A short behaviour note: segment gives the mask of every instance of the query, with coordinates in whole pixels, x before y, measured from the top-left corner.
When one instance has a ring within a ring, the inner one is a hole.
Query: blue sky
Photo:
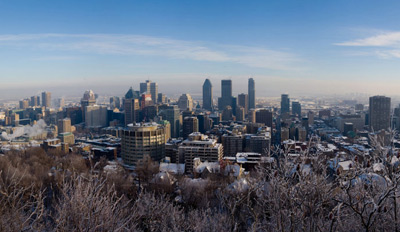
[[[0,97],[12,93],[35,93],[41,90],[57,91],[60,95],[78,94],[89,88],[101,94],[122,94],[130,86],[138,88],[139,82],[148,78],[158,82],[160,91],[168,94],[185,92],[199,94],[204,78],[210,78],[218,95],[220,78],[232,78],[235,93],[246,91],[247,78],[251,76],[256,80],[258,96],[273,96],[285,92],[296,95],[332,93],[348,93],[355,92],[377,94],[397,94],[400,82],[398,76],[400,69],[400,26],[399,1],[201,1],[7,1],[0,1]]]

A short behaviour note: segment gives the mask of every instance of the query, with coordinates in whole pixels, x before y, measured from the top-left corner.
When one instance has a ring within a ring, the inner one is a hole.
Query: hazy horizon
[[[282,93],[308,96],[359,93],[374,95],[397,95],[400,82],[397,76],[400,70],[400,29],[396,22],[400,21],[400,16],[397,12],[400,2],[392,1],[388,5],[373,1],[351,2],[347,1],[315,2],[282,1],[278,2],[253,1],[217,2],[210,1],[194,2],[167,1],[149,2],[121,1],[117,2],[96,1],[96,4],[78,1],[56,2],[4,1],[0,3],[0,20],[3,24],[0,36],[0,99],[17,99],[31,96],[44,90],[54,92],[55,96],[81,96],[86,89],[92,89],[98,94],[123,95],[130,86],[138,90],[140,82],[149,79],[159,83],[159,91],[168,95],[185,93],[200,94],[204,79],[209,78],[214,86],[214,96],[219,96],[221,79],[233,79],[233,93],[247,92],[247,78],[255,78],[257,97],[278,96]]]

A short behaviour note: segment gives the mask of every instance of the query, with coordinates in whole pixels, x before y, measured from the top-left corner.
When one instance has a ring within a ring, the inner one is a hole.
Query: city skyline
[[[0,3],[0,20],[5,23],[0,36],[1,63],[0,74],[2,82],[0,98],[10,97],[16,91],[29,91],[33,95],[39,91],[59,92],[63,95],[73,94],[77,96],[86,89],[91,89],[100,94],[125,92],[127,87],[149,79],[159,84],[159,92],[170,94],[178,88],[194,95],[201,92],[201,84],[207,77],[215,84],[214,89],[219,89],[218,82],[222,79],[233,79],[233,93],[247,92],[243,84],[252,76],[257,82],[258,96],[277,96],[284,91],[294,95],[317,94],[347,94],[355,91],[359,93],[396,95],[399,82],[396,74],[399,70],[397,63],[399,56],[400,32],[396,23],[400,17],[395,10],[400,3],[391,0],[389,4],[381,4],[370,1],[357,2],[339,1],[331,3],[285,1],[276,3],[256,1],[251,3],[238,1],[233,3],[221,2],[182,3],[177,1],[152,3],[125,2],[113,3],[98,1],[96,5],[79,1],[37,4],[27,1],[17,3],[9,1]]]

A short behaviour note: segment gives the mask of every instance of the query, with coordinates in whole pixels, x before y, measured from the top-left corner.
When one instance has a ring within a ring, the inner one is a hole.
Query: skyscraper
[[[226,106],[230,106],[235,110],[237,106],[232,104],[237,101],[235,100],[232,96],[232,81],[230,80],[221,80],[221,96],[218,100],[218,109],[220,110],[224,110]]]
[[[58,122],[58,133],[63,133],[72,132],[71,125],[71,120],[69,118],[65,118],[63,119],[59,119]]]
[[[206,79],[203,85],[203,109],[204,109],[212,111],[213,107],[213,98],[212,89],[212,85],[209,79]]]
[[[86,107],[89,106],[94,106],[96,102],[96,100],[94,92],[91,90],[86,90],[84,94],[82,99],[81,100],[82,120],[86,122],[85,118],[86,116]]]
[[[388,130],[390,127],[390,120],[391,104],[391,100],[389,97],[381,96],[374,96],[369,98],[369,126],[370,130],[377,131],[384,129],[384,130]]]
[[[170,105],[172,106],[167,106],[163,109],[160,110],[159,115],[162,116],[162,119],[165,120],[169,121],[170,125],[171,125],[170,130],[171,128],[171,137],[176,138],[180,137],[179,136],[180,128],[180,111],[177,105]]]
[[[197,117],[185,117],[183,121],[183,127],[182,131],[183,135],[181,136],[185,139],[188,138],[189,134],[193,133],[194,132],[198,132],[199,130],[199,123]]]
[[[249,101],[248,99],[248,95],[243,93],[238,95],[238,106],[244,107],[243,108],[246,115],[247,113],[249,108],[248,105]]]
[[[295,101],[293,101],[292,104],[292,113],[293,115],[297,115],[300,119],[301,117],[301,104],[299,102]]]
[[[139,121],[139,112],[140,108],[139,101],[140,94],[131,87],[127,92],[124,99],[123,103],[125,120],[125,126],[129,125],[127,124],[135,123]]]
[[[273,119],[273,115],[272,112],[266,109],[262,109],[256,112],[256,122],[259,123],[263,123],[267,126],[272,128]]]
[[[249,78],[248,81],[248,109],[254,109],[255,107],[255,83],[253,78]],[[246,111],[247,113],[247,110]]]
[[[165,157],[165,144],[166,128],[162,125],[157,124],[153,123],[146,123],[144,124],[135,124],[131,125],[126,129],[122,130],[121,139],[121,156],[124,163],[130,165],[136,165],[136,161],[143,159],[144,155],[149,155],[153,161],[159,161]]]
[[[31,97],[30,106],[35,107],[40,105],[40,97],[38,96],[33,96]]]
[[[147,93],[147,94],[151,94],[151,97],[154,104],[156,104],[158,99],[158,84],[149,80],[145,80],[147,81],[143,83],[140,83],[140,94]]]
[[[281,97],[281,115],[285,115],[284,114],[290,113],[290,102],[289,95],[287,94],[282,94]]]
[[[193,100],[190,94],[182,94],[179,99],[178,102],[178,106],[180,110],[184,111],[189,110],[187,111],[192,111],[193,107]]]
[[[42,92],[42,106],[43,106],[47,108],[51,107],[51,93],[49,92]]]

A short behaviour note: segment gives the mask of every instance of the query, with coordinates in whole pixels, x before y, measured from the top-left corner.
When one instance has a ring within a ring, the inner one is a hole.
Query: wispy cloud
[[[293,69],[294,65],[302,60],[292,53],[256,47],[230,46],[218,44],[208,44],[203,42],[178,40],[168,38],[137,35],[103,34],[21,34],[19,35],[0,35],[0,46],[24,46],[29,48],[49,51],[70,51],[82,53],[89,53],[111,55],[132,55],[155,56],[177,59],[216,62],[229,62],[253,67],[280,70]]]
[[[356,40],[339,43],[336,43],[336,45],[343,46],[349,46],[370,47],[384,47],[399,46],[400,44],[400,32],[386,32],[388,33],[384,33],[377,35],[373,36],[362,39],[358,39]]]
[[[396,58],[400,58],[400,32],[384,32],[379,34],[361,39],[357,39],[355,40],[338,43],[334,44],[338,46],[352,47],[356,48],[357,47],[360,49],[364,49],[364,51],[350,52],[355,55],[370,56],[376,56],[379,58],[385,59]]]

